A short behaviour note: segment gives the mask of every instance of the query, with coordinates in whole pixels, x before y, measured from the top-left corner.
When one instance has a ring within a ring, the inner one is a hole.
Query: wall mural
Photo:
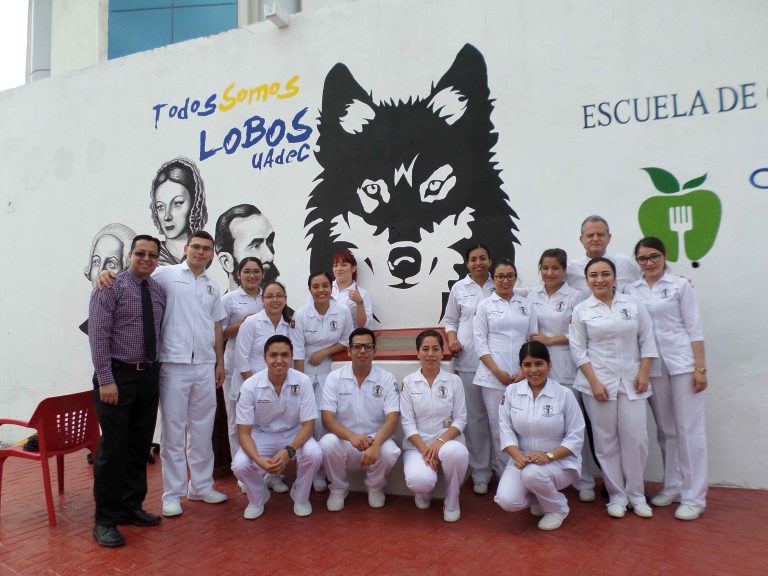
[[[435,302],[434,323],[441,319],[440,299],[435,296],[441,292],[443,309],[451,283],[466,275],[462,253],[471,243],[482,242],[490,246],[494,258],[513,257],[517,214],[509,206],[492,150],[498,138],[490,118],[493,107],[489,95],[486,65],[482,54],[468,43],[458,53],[454,62],[425,99],[411,98],[406,102],[374,102],[345,65],[339,62],[329,71],[324,84],[316,156],[322,170],[308,200],[306,226],[313,269],[327,269],[335,251],[348,247],[373,277],[373,285],[367,286],[384,301]],[[376,318],[388,327],[399,320],[378,307]]]

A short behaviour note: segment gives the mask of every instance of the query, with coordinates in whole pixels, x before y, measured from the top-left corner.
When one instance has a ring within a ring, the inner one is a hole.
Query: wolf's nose
[[[417,249],[413,247],[399,247],[391,250],[388,260],[388,266],[391,274],[403,281],[419,273],[421,266],[421,255]]]

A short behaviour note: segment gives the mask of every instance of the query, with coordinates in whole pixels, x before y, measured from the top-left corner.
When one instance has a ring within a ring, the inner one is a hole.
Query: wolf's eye
[[[381,179],[374,181],[366,178],[357,190],[357,193],[364,211],[369,214],[377,208],[380,202],[388,203],[390,196],[388,190],[387,184]]]
[[[429,203],[444,199],[456,183],[456,178],[453,174],[453,170],[451,166],[446,164],[436,170],[425,180],[420,184],[419,189],[421,201]]]

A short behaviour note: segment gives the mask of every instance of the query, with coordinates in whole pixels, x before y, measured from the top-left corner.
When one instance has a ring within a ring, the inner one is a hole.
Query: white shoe
[[[430,495],[426,494],[416,494],[414,498],[415,504],[418,509],[422,510],[426,510],[430,508],[431,503],[431,499]]]
[[[375,508],[381,508],[385,505],[386,499],[384,492],[380,489],[369,489],[368,494],[368,502],[370,507]]]
[[[649,504],[643,502],[643,503],[632,505],[632,509],[635,515],[642,518],[651,518],[653,515],[653,511]]]
[[[270,482],[269,486],[273,492],[278,493],[285,493],[289,491],[289,488],[285,482],[281,478],[277,477]]]
[[[218,504],[227,501],[228,497],[224,494],[212,488],[209,492],[203,495],[197,495],[189,493],[187,497],[189,501],[190,500],[195,501],[200,501],[211,504]]]
[[[460,518],[460,509],[452,510],[448,510],[444,509],[443,513],[443,517],[444,521],[450,523],[457,522]]]
[[[169,517],[180,516],[183,512],[180,502],[176,501],[171,502],[164,502],[162,506],[162,512],[163,516]]]
[[[545,531],[555,530],[561,527],[564,520],[568,515],[567,513],[560,513],[554,512],[552,513],[546,513],[538,523],[538,528]]]
[[[326,491],[328,487],[327,482],[325,478],[321,476],[316,476],[313,480],[312,484],[313,488],[316,492],[322,492]]]
[[[654,506],[659,507],[664,507],[668,506],[674,502],[680,502],[680,495],[670,495],[662,493],[659,493],[651,499],[650,503]]]
[[[264,505],[258,506],[251,505],[249,504],[246,508],[244,512],[243,517],[247,520],[253,520],[259,517],[263,514],[264,510]]]
[[[596,500],[596,493],[594,489],[584,489],[578,491],[578,497],[581,502],[592,502]]]
[[[608,515],[614,518],[624,518],[626,510],[626,506],[617,504],[608,504],[607,511]]]
[[[237,484],[240,489],[242,493],[247,493],[247,489],[245,485],[240,481],[238,480]]]
[[[695,505],[681,504],[676,510],[674,514],[675,518],[682,520],[694,520],[698,518],[704,511],[704,507]]]
[[[343,510],[345,503],[345,499],[347,495],[347,490],[341,491],[331,490],[326,504],[327,510],[333,512],[337,512]]]
[[[544,514],[542,510],[540,505],[537,503],[532,503],[530,506],[530,512],[532,516],[537,517],[542,517]]]
[[[474,493],[480,495],[484,495],[488,493],[488,482],[481,481],[474,483],[473,490]]]
[[[309,516],[312,512],[312,507],[310,501],[304,502],[298,502],[294,501],[294,505],[293,510],[295,515],[301,517]]]

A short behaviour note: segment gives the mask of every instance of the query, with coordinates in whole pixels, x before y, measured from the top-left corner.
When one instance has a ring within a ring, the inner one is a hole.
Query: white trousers
[[[324,468],[329,481],[331,490],[340,492],[348,490],[347,471],[362,469],[361,463],[362,453],[349,442],[341,439],[330,433],[326,433],[321,439],[319,444],[322,450]],[[400,456],[401,450],[391,438],[383,443],[380,450],[380,457],[375,464],[365,467],[365,483],[368,489],[383,489],[387,482],[388,475]]]
[[[160,407],[162,414],[161,453],[163,484],[163,502],[177,502],[186,494],[204,495],[214,487],[212,475],[214,460],[212,445],[212,435],[216,407],[215,364],[182,364],[164,362],[160,371]],[[189,484],[187,480],[187,467],[189,467]]]
[[[463,433],[466,440],[466,447],[469,453],[469,462],[473,483],[489,482],[491,478],[491,433],[488,415],[483,399],[481,387],[473,384],[475,372],[469,372],[457,371],[456,374],[461,378],[465,394],[467,413],[467,422]]]
[[[559,491],[575,482],[579,476],[578,470],[562,467],[561,462],[555,461],[543,465],[529,464],[519,470],[511,458],[500,480],[494,500],[503,510],[513,512],[528,508],[533,502],[531,498],[535,498],[544,513],[560,513],[567,514],[569,510],[567,498]]]
[[[491,432],[492,452],[491,464],[499,479],[501,477],[510,459],[509,455],[501,450],[500,441],[499,408],[505,391],[482,386],[481,392],[488,417],[489,427]]]
[[[681,495],[681,503],[706,507],[708,471],[708,460],[705,424],[705,410],[706,398],[704,392],[696,393],[693,386],[694,377],[693,372],[671,376],[662,363],[662,376],[650,379],[654,393],[648,400],[657,426],[657,437],[661,449],[664,465],[664,480],[662,492],[667,495]]]
[[[238,433],[236,421],[236,417],[237,401],[230,398],[230,394],[232,385],[231,379],[231,375],[225,375],[225,379],[223,385],[223,394],[227,418],[227,423],[228,437],[232,460],[234,458],[240,446],[238,437]]]
[[[469,452],[463,444],[454,440],[450,440],[442,445],[438,452],[438,457],[445,480],[445,488],[444,511],[459,511],[459,492],[469,463]],[[407,486],[416,495],[429,495],[434,489],[437,482],[437,472],[426,464],[420,451],[416,449],[406,449],[403,455],[405,481]]]
[[[643,476],[648,454],[648,438],[646,424],[646,400],[630,400],[627,395],[619,393],[616,400],[600,402],[587,394],[583,395],[587,412],[592,423],[596,454],[601,467],[606,488],[609,494],[610,503],[622,505],[646,503],[644,492]]]
[[[322,463],[322,452],[318,444],[313,438],[309,438],[304,445],[296,450],[296,460],[297,472],[291,495],[295,502],[303,503],[308,502],[313,476]],[[245,485],[249,502],[253,506],[263,506],[267,499],[268,494],[267,481],[268,473],[256,464],[243,450],[239,448],[232,463],[232,469],[237,479]],[[282,449],[296,437],[295,429],[284,433],[251,433],[260,456],[268,458],[272,456]]]
[[[593,490],[595,486],[595,482],[593,474],[594,459],[593,459],[588,435],[585,430],[581,454],[582,466],[580,477],[573,483],[574,488],[579,491],[584,490]],[[585,413],[584,400],[580,391],[572,389],[571,385],[567,385],[574,393],[583,415]]]

